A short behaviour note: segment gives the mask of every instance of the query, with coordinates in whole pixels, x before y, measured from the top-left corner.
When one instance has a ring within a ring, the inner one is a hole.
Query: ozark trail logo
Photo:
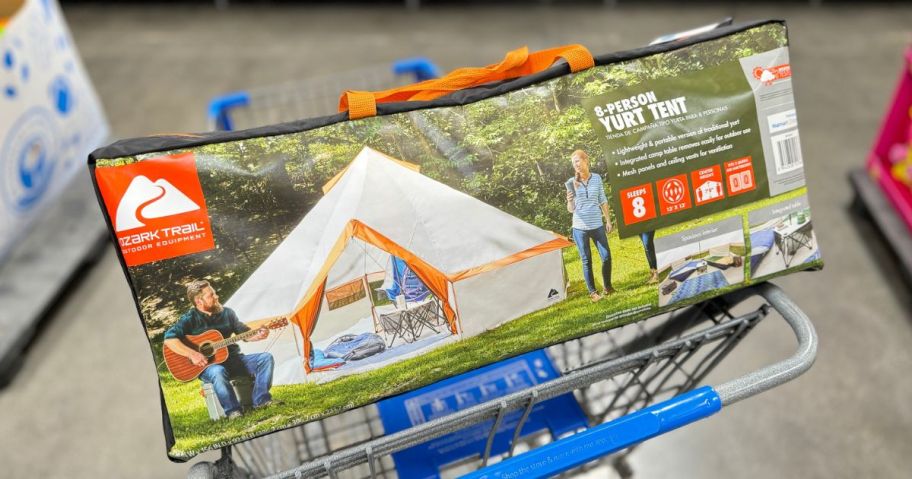
[[[140,218],[160,218],[198,210],[199,206],[165,179],[159,179],[153,182],[145,176],[139,175],[132,180],[117,207],[115,223],[116,232],[120,232],[146,226]]]
[[[112,219],[119,246],[128,266],[135,266],[151,262],[214,249],[210,223],[193,153],[187,153],[144,160],[127,165],[95,168],[96,179],[109,214]]]
[[[753,76],[765,86],[772,86],[776,81],[792,77],[791,74],[790,64],[783,64],[781,65],[766,67],[757,67],[753,69]]]

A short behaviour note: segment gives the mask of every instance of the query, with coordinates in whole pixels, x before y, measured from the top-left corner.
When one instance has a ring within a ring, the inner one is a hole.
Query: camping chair
[[[402,310],[398,309],[393,305],[391,310],[381,312],[381,308],[377,307],[377,314],[380,330],[387,342],[387,348],[392,348],[398,339],[402,339],[404,342],[409,343],[408,329],[402,317]]]
[[[388,347],[392,347],[397,339],[401,339],[407,343],[419,340],[426,327],[436,334],[440,332],[439,328],[447,323],[438,300],[416,274],[400,258],[390,256],[389,279],[378,290],[384,291],[392,302],[395,309],[384,311],[378,311],[378,317],[381,329],[388,338]],[[396,300],[401,296],[404,300],[404,307],[400,307]]]
[[[387,339],[387,347],[392,348],[395,342],[400,339],[407,343],[418,341],[426,328],[436,333],[440,332],[440,327],[446,324],[440,305],[436,297],[431,295],[422,302],[418,303],[406,303],[405,308],[397,308],[395,304],[376,309],[381,331]]]
[[[438,328],[446,323],[443,317],[439,303],[435,296],[430,295],[426,302],[408,310],[410,317],[411,328],[410,332],[416,342],[426,328],[432,331],[436,334],[440,332]]]
[[[408,317],[409,331],[414,341],[419,339],[425,328],[429,329],[436,334],[440,332],[439,327],[448,325],[438,298],[424,284],[411,269],[406,267],[402,284],[402,290],[406,300],[406,309]],[[418,303],[417,307],[413,307],[409,304]]]

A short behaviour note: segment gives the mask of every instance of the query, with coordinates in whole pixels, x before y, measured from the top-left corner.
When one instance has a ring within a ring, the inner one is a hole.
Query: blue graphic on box
[[[53,9],[50,0],[41,0],[41,3],[43,10],[45,22],[50,22],[53,17]]]
[[[406,394],[379,402],[378,406],[385,433],[389,434],[442,417],[460,410],[557,378],[559,374],[544,350],[538,350],[442,381]],[[438,438],[394,454],[393,458],[399,477],[418,478],[439,478],[441,467],[459,460],[483,454],[493,420],[485,422]],[[522,429],[522,437],[546,430],[555,438],[587,426],[587,418],[572,394],[565,394],[535,405]],[[491,455],[507,453],[516,426],[524,411],[517,410],[505,415],[493,441]]]
[[[17,55],[13,49],[6,49],[2,55],[2,70],[6,72],[9,77],[6,81],[3,90],[6,97],[11,100],[16,98],[21,88],[16,83],[24,85],[28,83],[31,71],[28,64],[17,65]],[[48,86],[48,98],[51,104],[59,115],[66,116],[74,109],[74,97],[70,81],[64,73],[54,77]],[[69,74],[73,73],[72,63],[68,61],[64,70]],[[18,68],[18,79],[15,77]]]
[[[81,107],[78,97],[83,94],[78,86],[80,82],[69,37],[56,20],[56,3],[43,0],[37,5],[39,16],[26,15],[22,16],[15,32],[0,38],[0,108],[7,113],[0,136],[0,201],[5,209],[19,215],[26,215],[44,201],[57,179],[67,178],[85,147],[82,141],[95,135],[86,135],[82,126],[86,113],[78,111]],[[89,122],[85,126],[95,128],[96,124]]]
[[[15,69],[17,65],[15,52],[11,49],[5,49],[2,54],[2,71],[6,72],[9,76],[14,77],[15,75]],[[18,90],[14,82],[8,82],[3,86],[3,90],[5,97],[12,99],[16,97]],[[28,81],[29,70],[27,65],[22,65],[21,69],[22,81]]]
[[[72,111],[74,102],[69,83],[67,79],[62,75],[59,75],[53,79],[49,88],[49,93],[52,103],[55,107],[56,111],[62,116],[65,116]]]
[[[0,174],[0,193],[5,204],[16,213],[24,213],[32,209],[45,194],[50,186],[58,155],[56,124],[49,110],[42,107],[33,107],[22,115],[9,131],[0,149],[0,158],[5,159],[0,164],[3,170]]]

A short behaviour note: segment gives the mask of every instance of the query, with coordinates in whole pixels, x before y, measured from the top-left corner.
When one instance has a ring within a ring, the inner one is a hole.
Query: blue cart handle
[[[609,454],[613,453],[712,415],[720,410],[722,405],[719,395],[710,386],[704,386],[614,420],[514,457],[464,476],[463,479],[499,479],[551,477]]]
[[[818,339],[810,320],[779,288],[770,283],[765,283],[732,293],[727,296],[735,304],[752,294],[759,293],[790,325],[798,340],[797,351],[788,358],[720,385],[716,388],[705,386],[560,440],[465,475],[462,479],[498,479],[550,477],[712,415],[722,408],[775,387],[799,376],[813,365],[816,355]]]
[[[432,61],[427,58],[421,57],[416,57],[397,60],[392,64],[392,70],[395,75],[413,75],[414,81],[418,82],[437,78],[441,76],[441,72],[437,66]]]

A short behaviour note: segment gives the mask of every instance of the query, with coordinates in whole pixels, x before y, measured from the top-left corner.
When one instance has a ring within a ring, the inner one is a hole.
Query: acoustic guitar
[[[203,354],[208,360],[205,366],[197,366],[188,358],[172,350],[165,344],[163,348],[163,356],[168,369],[176,380],[183,382],[188,382],[198,377],[208,365],[223,363],[228,357],[227,346],[254,336],[264,329],[276,329],[286,326],[289,322],[284,318],[278,318],[261,327],[239,334],[230,337],[226,339],[216,330],[210,330],[197,335],[187,335],[181,340],[185,345]]]

